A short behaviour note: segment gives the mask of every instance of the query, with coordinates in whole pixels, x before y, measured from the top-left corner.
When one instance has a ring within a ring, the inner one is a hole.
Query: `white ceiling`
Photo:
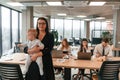
[[[88,6],[88,3],[91,1],[99,1],[97,0],[10,0],[14,2],[19,2],[23,3],[26,7],[29,6],[33,6],[34,10],[34,16],[40,15],[45,16],[59,17],[57,15],[57,13],[66,13],[67,15],[67,17],[72,17],[76,18],[76,16],[81,15],[85,15],[89,17],[89,18],[93,18],[98,16],[102,17],[106,17],[106,19],[112,19],[113,15],[113,6],[120,6],[120,0],[102,0],[103,1],[107,1],[107,3],[103,6]],[[63,5],[64,6],[49,6],[44,2],[46,1],[62,1]],[[4,1],[6,1],[4,0],[2,0]],[[100,1],[102,1],[100,0],[98,0]],[[9,0],[6,0],[7,1]]]

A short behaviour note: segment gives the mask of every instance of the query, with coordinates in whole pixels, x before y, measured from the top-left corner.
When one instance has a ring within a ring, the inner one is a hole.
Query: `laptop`
[[[83,60],[91,60],[91,57],[92,53],[90,52],[78,52],[78,59]]]
[[[52,58],[63,58],[63,54],[64,55],[62,50],[52,50]]]

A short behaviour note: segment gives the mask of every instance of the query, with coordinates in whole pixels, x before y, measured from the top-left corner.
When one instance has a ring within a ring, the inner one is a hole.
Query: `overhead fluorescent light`
[[[90,21],[92,19],[83,19],[86,21]]]
[[[107,2],[91,2],[90,1],[89,6],[102,6]]]
[[[9,2],[6,4],[13,6],[24,6],[24,5],[18,2]]]
[[[63,13],[59,13],[56,15],[61,16],[66,16],[68,14]]]
[[[72,17],[68,17],[65,19],[70,19],[70,20],[75,18]]]
[[[97,17],[99,18],[95,18],[98,19],[105,19],[105,17]]]
[[[62,3],[60,2],[46,2],[48,5],[53,6],[62,6]]]
[[[88,16],[80,15],[78,16],[77,17],[83,18]]]

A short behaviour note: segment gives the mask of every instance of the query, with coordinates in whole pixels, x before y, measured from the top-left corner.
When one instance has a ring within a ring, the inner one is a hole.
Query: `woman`
[[[71,51],[71,47],[70,47],[68,42],[66,38],[64,39],[63,39],[60,45],[57,49],[58,50],[62,50],[64,54],[64,59],[65,57],[68,58],[66,55],[69,55]],[[58,74],[62,71],[64,70],[61,68],[56,68],[55,66],[56,74]]]
[[[37,36],[38,39],[41,40],[41,41],[44,45],[44,49],[41,51],[39,51],[38,47],[34,47],[30,52],[27,53],[40,52],[35,55],[31,57],[31,58],[33,62],[32,62],[26,75],[26,80],[55,80],[53,66],[51,54],[51,50],[53,49],[54,43],[54,39],[53,35],[49,33],[48,23],[46,19],[42,17],[38,18],[37,22],[37,26],[36,29],[38,33]],[[35,60],[40,56],[42,56],[43,62],[44,77],[43,75],[41,79],[41,77],[39,73],[38,67],[35,62]]]
[[[82,39],[79,52],[77,53],[82,52],[90,52],[90,49],[88,47],[88,43],[87,39]],[[83,76],[84,74],[85,69],[79,69],[78,73],[76,77],[77,78],[80,74],[81,72],[81,76],[82,80],[84,80]]]
[[[64,52],[62,53],[66,53],[69,54],[71,51],[71,47],[70,47],[68,42],[66,38],[64,39],[63,39],[60,45],[57,49],[58,50],[62,50]]]

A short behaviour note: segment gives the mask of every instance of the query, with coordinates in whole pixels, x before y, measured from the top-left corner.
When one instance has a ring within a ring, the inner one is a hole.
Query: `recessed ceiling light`
[[[48,5],[53,6],[62,6],[62,3],[60,2],[46,2]]]
[[[9,2],[6,4],[13,6],[24,6],[24,5],[18,2]]]
[[[102,6],[107,2],[90,2],[89,6]]]
[[[68,14],[63,13],[59,13],[56,15],[61,16],[66,16]]]
[[[78,16],[77,17],[83,18],[88,16],[80,15]]]

